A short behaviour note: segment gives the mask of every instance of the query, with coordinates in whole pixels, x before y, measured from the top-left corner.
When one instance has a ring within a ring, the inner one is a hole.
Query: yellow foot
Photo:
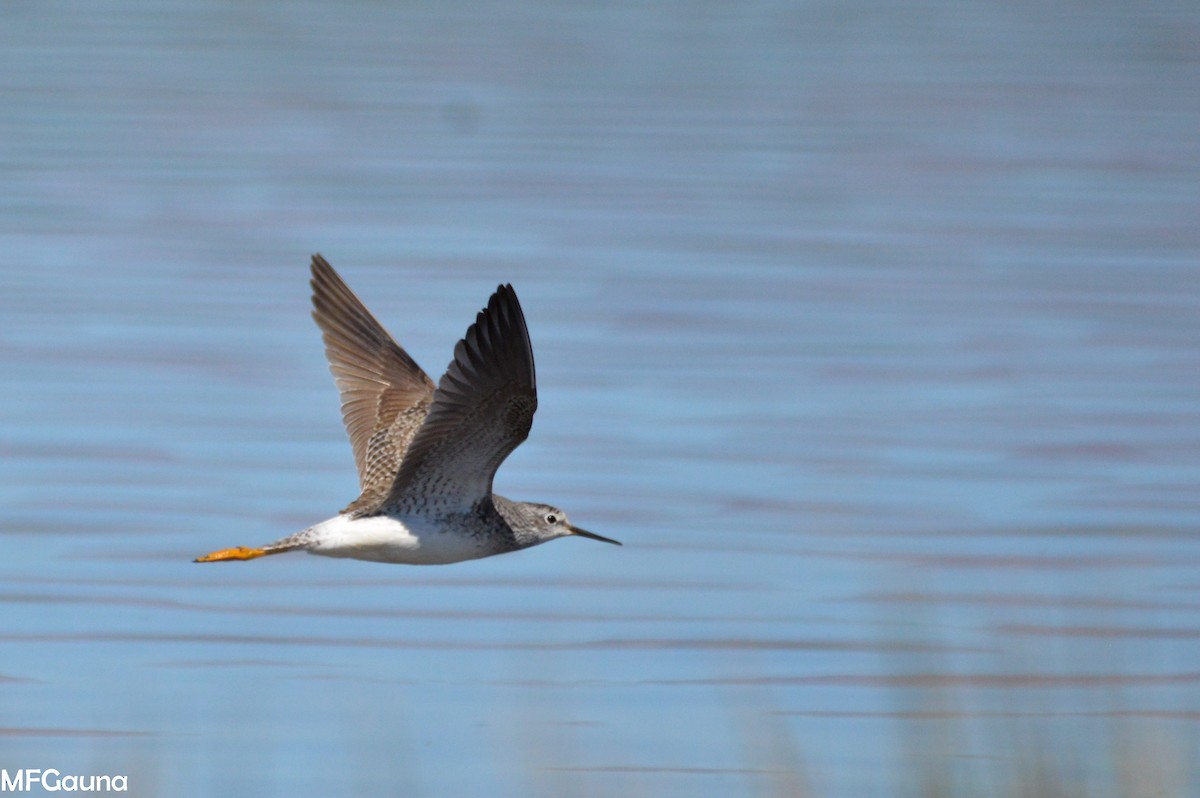
[[[195,559],[194,562],[200,563],[217,561],[234,560],[249,560],[264,556],[270,553],[260,548],[253,548],[242,546],[221,550],[204,555]]]

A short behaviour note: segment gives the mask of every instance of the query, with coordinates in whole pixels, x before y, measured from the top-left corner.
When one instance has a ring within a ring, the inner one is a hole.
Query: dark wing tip
[[[312,254],[310,270],[311,274],[310,283],[315,299],[318,293],[322,293],[322,287],[327,292],[338,284],[343,282],[325,258],[319,253]]]
[[[476,326],[487,331],[493,336],[493,340],[502,342],[502,348],[509,350],[504,353],[508,362],[527,364],[528,374],[525,378],[531,387],[536,389],[536,377],[532,347],[524,314],[518,297],[511,283],[499,284],[490,298],[486,309],[478,315]]]
[[[503,284],[498,286],[488,303],[489,309],[499,315],[503,315],[504,321],[511,324],[514,319],[519,319],[524,327],[524,318],[520,303],[512,284]]]

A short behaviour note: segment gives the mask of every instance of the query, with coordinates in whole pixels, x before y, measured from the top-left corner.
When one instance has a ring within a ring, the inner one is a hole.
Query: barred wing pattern
[[[343,420],[352,446],[360,480],[361,495],[343,511],[360,515],[371,514],[380,508],[405,460],[406,453],[430,411],[436,390],[432,381],[389,334],[320,254],[312,257],[313,317],[323,334],[326,355],[340,395]]]

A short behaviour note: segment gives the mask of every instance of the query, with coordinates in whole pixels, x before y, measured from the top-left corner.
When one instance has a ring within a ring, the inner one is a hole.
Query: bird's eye
[[[558,517],[554,514],[548,514],[545,519],[548,524],[553,525],[558,523]]]

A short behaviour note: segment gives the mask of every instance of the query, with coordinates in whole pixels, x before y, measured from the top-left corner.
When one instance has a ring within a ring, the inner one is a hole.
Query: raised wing
[[[428,416],[412,441],[383,507],[422,507],[437,506],[445,509],[467,509],[491,494],[493,477],[500,464],[528,435],[537,403],[534,361],[525,320],[512,285],[500,286],[455,348],[455,357],[438,384]]]
[[[350,439],[360,479],[361,495],[346,511],[368,512],[376,509],[389,492],[411,442],[424,422],[432,404],[435,387],[432,381],[393,339],[321,255],[315,254],[312,259],[313,318],[322,331],[326,355],[340,395],[343,420]]]

